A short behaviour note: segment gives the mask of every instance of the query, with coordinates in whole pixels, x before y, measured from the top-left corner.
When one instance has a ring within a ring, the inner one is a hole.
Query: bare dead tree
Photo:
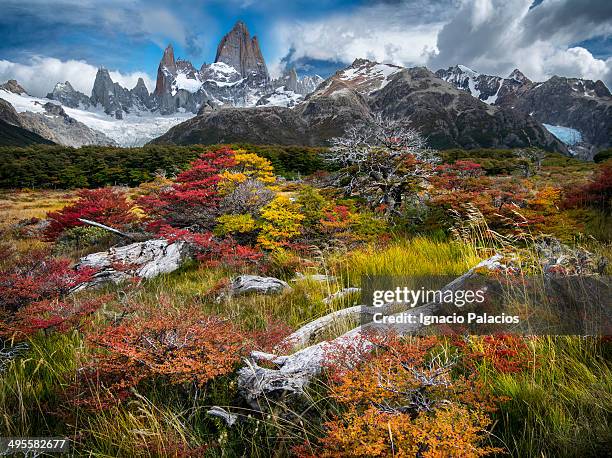
[[[432,174],[434,164],[438,162],[436,152],[427,146],[425,138],[416,130],[408,126],[405,121],[388,119],[377,113],[369,123],[349,127],[343,136],[331,139],[331,148],[324,158],[329,162],[337,165],[341,168],[334,177],[334,186],[341,187],[347,196],[356,196],[364,198],[371,207],[385,205],[388,215],[397,213],[406,195],[413,194],[421,188],[425,179]]]
[[[521,149],[517,150],[515,154],[520,160],[519,165],[525,177],[528,178],[532,175],[540,172],[541,166],[546,154],[543,150],[536,148],[530,148],[526,149]]]

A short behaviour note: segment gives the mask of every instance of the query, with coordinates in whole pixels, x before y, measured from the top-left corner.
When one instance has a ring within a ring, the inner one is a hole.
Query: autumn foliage
[[[172,186],[163,188],[156,194],[145,195],[139,199],[138,203],[153,222],[157,221],[175,227],[194,227],[200,230],[211,230],[219,213],[219,203],[221,199],[218,186],[222,178],[221,173],[236,164],[233,151],[225,148],[217,151],[207,151],[203,153],[191,164],[190,168],[179,174]]]
[[[196,308],[179,312],[168,308],[159,307],[144,315],[133,316],[89,335],[87,340],[96,353],[93,359],[83,368],[79,382],[73,388],[75,402],[94,408],[99,408],[111,405],[130,396],[137,387],[157,381],[172,385],[180,385],[201,387],[213,378],[231,372],[251,343],[243,334],[228,321],[219,317],[206,315]]]
[[[88,268],[77,270],[73,269],[71,260],[64,258],[51,258],[46,250],[38,249],[19,254],[12,253],[12,258],[10,264],[0,271],[0,308],[13,312],[31,303],[42,300],[52,300],[66,295],[71,289],[84,282],[89,281],[95,270]]]
[[[597,208],[609,214],[612,210],[612,164],[608,162],[601,165],[593,178],[588,182],[578,187],[574,188],[568,189],[563,205],[568,208],[574,208],[582,206],[588,206]]]
[[[453,456],[478,457],[501,451],[487,445],[487,429],[493,423],[490,414],[494,409],[494,399],[477,379],[470,374],[462,374],[456,370],[458,355],[444,350],[438,337],[403,339],[391,337],[373,357],[349,371],[342,371],[340,377],[334,377],[330,390],[331,397],[344,408],[343,413],[325,424],[326,432],[314,456],[345,457],[421,456],[426,457]]]
[[[101,188],[90,190],[82,190],[77,193],[77,201],[56,212],[50,212],[47,216],[50,220],[50,224],[45,233],[46,237],[50,240],[55,240],[64,230],[84,225],[78,218],[83,218],[107,225],[117,229],[122,229],[138,221],[135,214],[133,205],[123,192],[109,188]]]

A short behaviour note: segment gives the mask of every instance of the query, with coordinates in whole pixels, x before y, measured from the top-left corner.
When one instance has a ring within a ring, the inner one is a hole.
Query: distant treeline
[[[202,152],[215,146],[188,146],[150,145],[134,148],[126,148],[93,146],[78,148],[58,146],[34,145],[27,147],[0,147],[0,188],[63,188],[100,187],[110,185],[121,185],[134,186],[153,179],[157,171],[164,171],[168,177],[183,169]],[[228,146],[237,149],[242,148],[271,160],[277,174],[290,178],[309,175],[320,170],[330,170],[320,154],[327,148],[314,147],[267,145],[233,144]],[[502,175],[515,173],[519,159],[513,150],[497,149],[477,149],[471,150],[453,149],[439,152],[443,161],[452,163],[458,160],[469,160],[480,163],[489,175]],[[550,154],[544,165],[562,166],[581,162],[558,154]]]
[[[109,185],[122,185],[135,186],[143,182],[152,180],[158,171],[163,171],[169,176],[183,169],[202,152],[213,147],[209,146],[185,146],[153,145],[134,148],[91,146],[76,148],[57,146],[34,145],[29,147],[0,147],[0,188],[64,188],[99,187]],[[325,164],[321,156],[322,148],[294,146],[271,146],[235,144],[228,146],[247,149],[270,160],[277,174],[292,178],[299,175],[308,175],[325,168]]]

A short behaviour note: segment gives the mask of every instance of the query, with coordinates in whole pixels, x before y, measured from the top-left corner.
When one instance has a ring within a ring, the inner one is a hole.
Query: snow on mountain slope
[[[116,142],[121,146],[132,147],[141,146],[151,140],[160,136],[166,132],[172,127],[187,120],[195,115],[189,112],[163,116],[156,113],[145,112],[125,114],[122,120],[118,120],[105,114],[102,110],[98,111],[87,111],[68,108],[64,108],[68,115],[96,130],[100,131]]]
[[[44,104],[48,102],[59,104],[58,102],[46,99],[42,99],[30,96],[26,94],[18,94],[4,90],[0,90],[0,97],[10,103],[18,113],[28,111],[36,113],[45,113]]]
[[[303,100],[304,97],[302,95],[286,89],[286,87],[281,87],[276,89],[273,93],[265,95],[266,96],[260,98],[257,103],[257,106],[269,107],[273,106],[286,107],[291,108]]]
[[[499,94],[504,82],[503,78],[497,76],[485,75],[477,72],[463,65],[457,65],[446,70],[438,70],[435,75],[452,84],[456,87],[464,90],[468,92],[473,96],[488,104],[494,104],[497,100]]]
[[[65,112],[71,117],[93,129],[101,132],[121,146],[141,146],[166,132],[172,127],[194,116],[194,113],[176,113],[172,115],[163,116],[158,113],[144,112],[134,112],[124,115],[123,119],[117,119],[104,113],[103,109],[84,110],[63,106]],[[4,99],[13,105],[17,112],[21,113],[27,111],[37,113],[45,113],[44,104],[49,102],[60,105],[57,101],[29,96],[24,94],[20,95],[0,89],[0,98]]]
[[[361,59],[357,59],[349,68],[341,71],[337,74],[337,79],[348,83],[352,86],[359,92],[372,93],[385,87],[389,82],[391,77],[403,68],[394,65],[378,63]]]
[[[199,79],[193,78],[189,78],[186,74],[182,73],[178,73],[175,79],[172,92],[174,95],[178,89],[188,90],[186,91],[193,93],[197,92],[201,87],[202,83]]]

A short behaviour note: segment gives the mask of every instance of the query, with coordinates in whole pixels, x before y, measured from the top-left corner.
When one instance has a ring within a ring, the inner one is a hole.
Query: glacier
[[[563,126],[552,125],[544,123],[543,122],[543,126],[552,134],[565,144],[569,146],[573,146],[578,144],[582,142],[582,136],[581,132],[575,129],[569,127]]]
[[[87,110],[63,106],[64,111],[71,117],[93,129],[103,133],[108,137],[116,142],[119,146],[130,147],[141,146],[165,133],[172,127],[189,119],[196,114],[188,112],[180,112],[170,115],[162,115],[156,112],[142,111],[134,111],[130,113],[125,113],[123,119],[117,119],[106,114],[101,107],[96,108],[91,107]],[[0,97],[10,103],[20,113],[25,112],[44,113],[44,104],[49,102],[60,105],[57,101],[44,98],[39,98],[24,94],[17,94],[0,89]]]

